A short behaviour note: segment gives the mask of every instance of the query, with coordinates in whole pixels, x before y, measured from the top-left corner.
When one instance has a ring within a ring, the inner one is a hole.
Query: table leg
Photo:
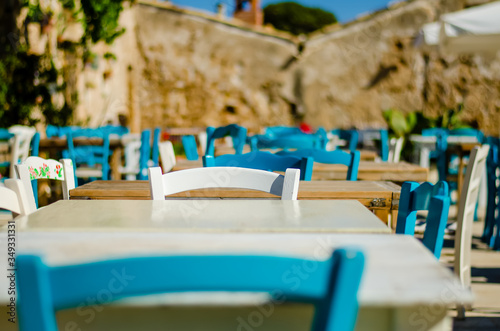
[[[121,179],[121,175],[119,169],[121,164],[122,152],[122,148],[117,148],[113,151],[110,162],[111,174],[111,179],[114,180],[119,180]]]
[[[429,168],[430,164],[430,149],[427,147],[421,147],[420,152],[420,158],[419,162],[420,166],[425,168]]]
[[[389,224],[389,214],[390,214],[388,209],[372,209],[373,213],[383,222],[386,224]]]

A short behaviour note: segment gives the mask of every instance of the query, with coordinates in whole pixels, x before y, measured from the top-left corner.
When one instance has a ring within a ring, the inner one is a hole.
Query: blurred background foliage
[[[71,64],[57,68],[55,58],[56,54],[52,54],[49,46],[42,54],[32,51],[28,27],[33,24],[38,24],[40,33],[48,36],[51,30],[57,28],[55,20],[62,20],[65,28],[64,20],[78,23],[82,25],[83,34],[80,40],[72,41],[62,40],[57,35],[57,51],[63,52],[63,57],[75,59],[84,63],[92,55],[91,46],[100,41],[110,44],[125,31],[117,22],[126,0],[54,0],[58,5],[60,13],[54,13],[54,7],[41,5],[40,0],[4,0],[0,9],[0,127],[6,127],[16,124],[33,125],[40,121],[50,124],[62,126],[70,124],[73,112],[78,102],[78,96],[75,87],[69,85],[63,77],[74,75],[75,66]]]
[[[264,18],[264,24],[270,24],[276,29],[289,32],[295,35],[308,34],[321,29],[326,26],[337,22],[335,15],[319,8],[314,8],[306,7],[294,2],[281,2],[283,3],[271,4],[263,8]]]

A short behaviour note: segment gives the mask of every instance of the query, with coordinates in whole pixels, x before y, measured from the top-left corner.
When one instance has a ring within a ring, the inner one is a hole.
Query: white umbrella
[[[430,23],[424,26],[421,33],[424,41],[427,45],[437,45],[445,51],[461,53],[464,52],[495,52],[500,50],[500,1],[496,1],[491,3],[452,13],[441,15],[439,22]]]

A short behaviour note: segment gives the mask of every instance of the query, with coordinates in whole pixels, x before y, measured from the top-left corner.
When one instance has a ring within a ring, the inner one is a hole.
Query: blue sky
[[[294,0],[304,6],[320,8],[334,13],[339,21],[343,23],[348,22],[356,18],[360,14],[373,11],[387,7],[387,4],[395,1],[383,0],[346,0],[342,1],[336,0]],[[171,0],[175,5],[183,7],[189,7],[196,8],[211,12],[215,12],[216,5],[220,2],[227,4],[227,14],[232,13],[235,2],[234,0]],[[274,0],[261,0],[264,8],[267,4],[283,2],[286,1]]]

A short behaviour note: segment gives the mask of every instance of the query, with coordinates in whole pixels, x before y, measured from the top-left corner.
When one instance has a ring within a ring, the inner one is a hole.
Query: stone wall
[[[475,122],[490,134],[499,135],[500,111],[500,55],[453,56],[440,54],[438,50],[414,47],[414,38],[423,24],[434,21],[440,13],[463,8],[468,1],[417,0],[397,5],[344,26],[333,26],[305,41],[264,29],[255,29],[229,20],[219,21],[216,17],[177,9],[168,5],[141,2],[123,13],[121,20],[127,31],[111,48],[118,57],[116,62],[106,64],[113,73],[111,77],[101,78],[103,69],[96,69],[94,87],[82,87],[87,105],[83,104],[78,113],[99,113],[99,121],[116,118],[119,113],[128,114],[134,131],[153,126],[176,127],[219,125],[238,123],[255,131],[265,125],[291,125],[303,119],[314,126],[335,127],[385,127],[381,110],[395,108],[408,112],[422,109],[426,115],[436,116],[461,103],[465,104],[464,119]]]

